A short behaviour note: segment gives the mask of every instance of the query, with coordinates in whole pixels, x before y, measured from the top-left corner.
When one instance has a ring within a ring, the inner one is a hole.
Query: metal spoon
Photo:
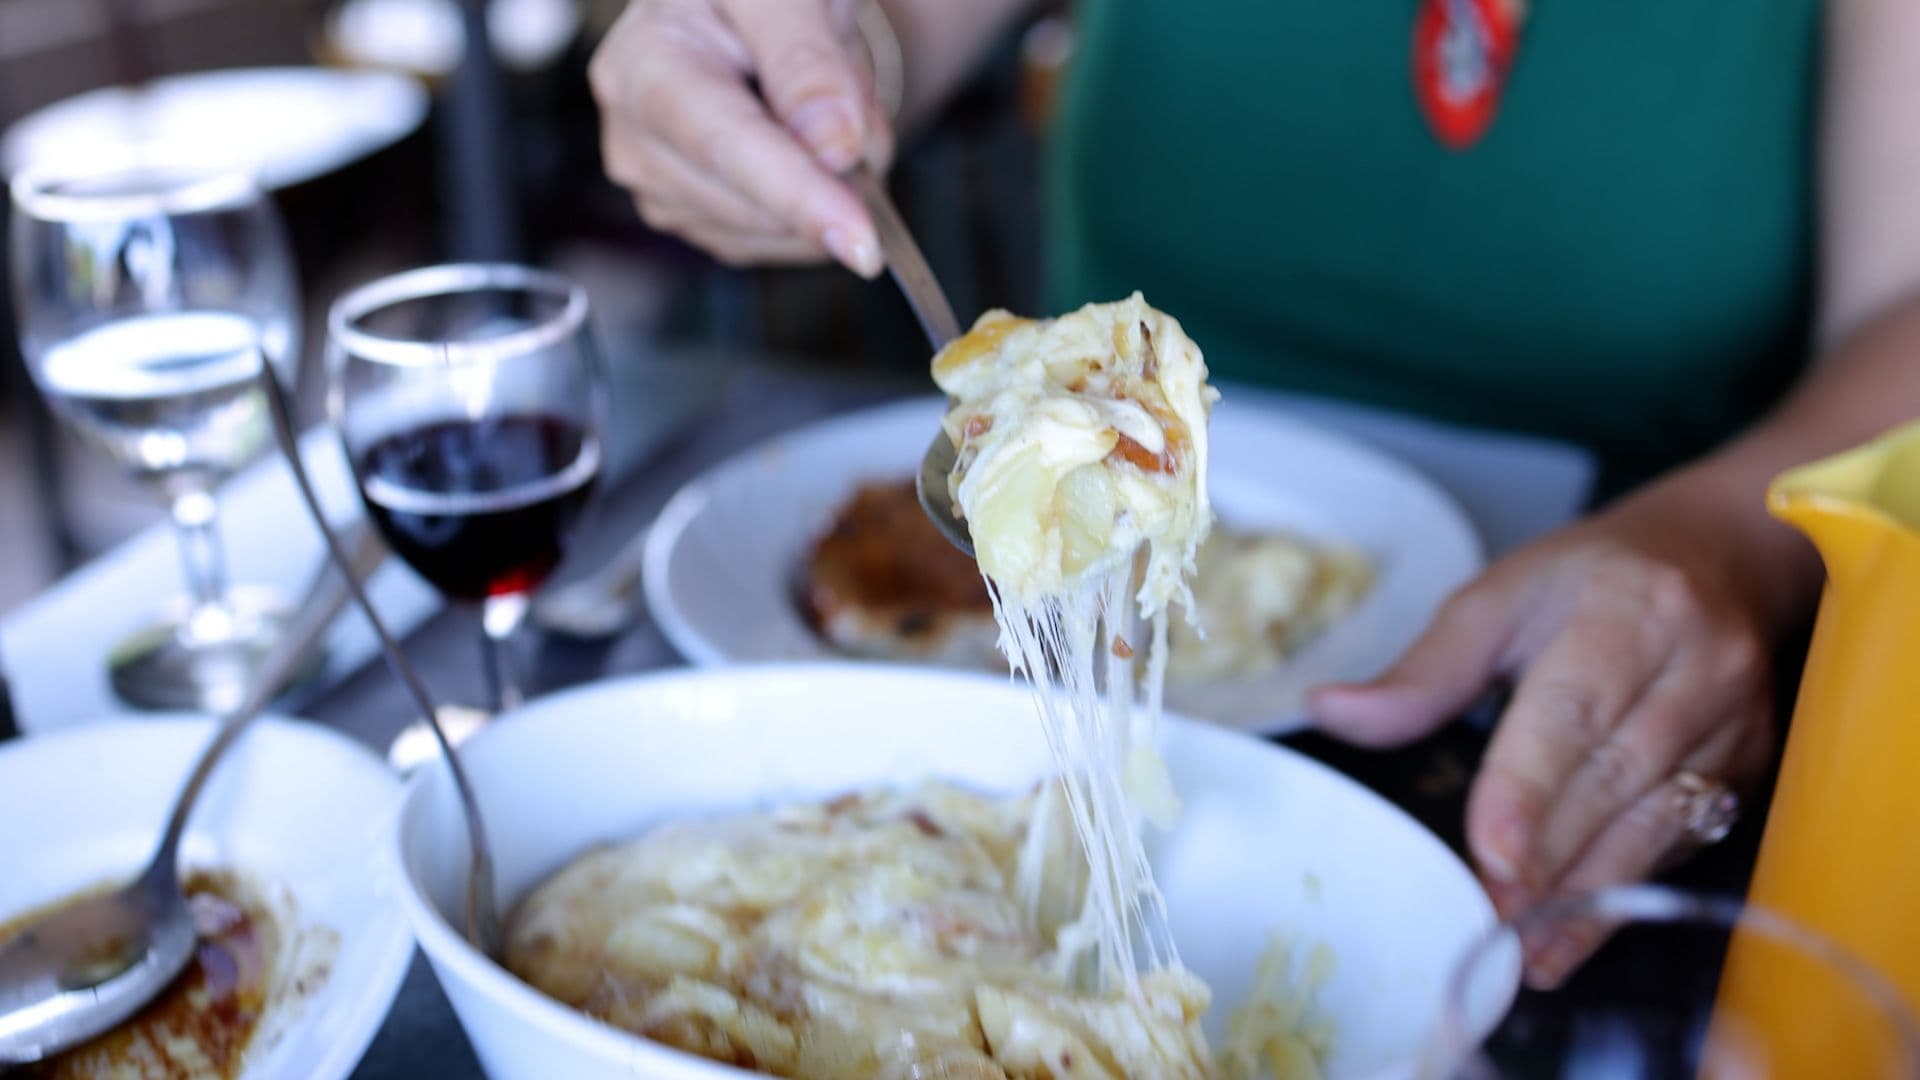
[[[348,591],[376,634],[391,670],[402,683],[439,745],[464,813],[470,848],[470,867],[465,918],[467,940],[487,957],[498,957],[502,933],[494,881],[494,868],[477,799],[446,731],[442,728],[432,698],[368,597],[359,578],[352,571],[347,552],[329,525],[303,464],[286,391],[265,364],[258,376],[267,400],[276,439],[302,497],[331,557],[342,571]]]
[[[543,629],[583,641],[592,641],[615,637],[632,624],[638,605],[638,587],[643,575],[647,533],[643,531],[635,535],[603,566],[586,577],[541,591],[532,600],[531,618]]]
[[[881,182],[863,165],[851,171],[848,178],[874,222],[880,246],[893,279],[904,294],[936,352],[960,335],[959,325],[950,304],[906,224]],[[956,448],[944,432],[937,432],[924,457],[915,481],[918,498],[923,510],[949,542],[972,556],[974,552],[969,530],[952,497],[949,479],[956,462]]]
[[[347,601],[347,585],[335,574],[314,587],[313,593],[263,659],[241,701],[203,751],[175,801],[152,859],[133,882],[111,893],[66,906],[30,924],[0,948],[0,1066],[30,1063],[65,1050],[112,1029],[155,998],[180,975],[194,952],[198,934],[178,877],[178,850],[191,809],[222,756],[276,696],[287,677],[305,663]],[[382,552],[365,531],[356,543],[356,561],[364,563]]]
[[[644,532],[629,542],[606,566],[587,578],[542,592],[533,602],[532,618],[543,627],[585,641],[613,636],[630,624],[634,607],[634,588],[641,578],[646,544]],[[959,336],[959,326],[950,304],[883,183],[863,165],[846,176],[872,218],[891,275],[905,295],[935,351]],[[937,433],[922,462],[916,485],[920,504],[950,542],[972,555],[971,539],[964,522],[953,505],[947,479],[955,464],[955,449],[944,433]]]
[[[957,449],[943,430],[936,434],[924,455],[915,479],[918,500],[924,512],[948,541],[971,557],[975,555],[968,525],[954,500],[950,480],[957,461]]]

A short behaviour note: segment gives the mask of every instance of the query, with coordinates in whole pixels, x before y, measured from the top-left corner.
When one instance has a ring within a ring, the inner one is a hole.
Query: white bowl
[[[671,818],[747,809],[780,800],[827,796],[861,785],[939,775],[995,790],[1019,790],[1049,770],[1047,751],[1026,691],[1003,678],[859,665],[795,665],[680,672],[604,683],[543,699],[492,726],[463,748],[494,847],[501,898],[510,904],[592,844],[629,838]],[[1276,929],[1298,944],[1325,942],[1336,954],[1336,971],[1320,1000],[1339,1032],[1329,1071],[1337,1077],[1407,1075],[1428,1041],[1451,963],[1494,917],[1474,877],[1440,842],[1397,809],[1339,774],[1288,750],[1206,724],[1170,721],[1165,752],[1186,809],[1177,829],[1152,845],[1184,960],[1216,991],[1208,1032],[1214,1039],[1250,985],[1254,963]],[[472,949],[461,936],[467,841],[448,775],[436,766],[415,776],[401,810],[394,853],[404,902],[419,939],[490,1075],[497,1077],[596,1077],[719,1078],[745,1075],[608,1027],[545,997]]]
[[[349,1075],[378,1030],[405,976],[413,952],[410,932],[377,867],[401,787],[379,758],[344,737],[312,724],[263,719],[229,752],[198,801],[182,844],[185,867],[232,870],[260,886],[269,901],[290,895],[292,917],[311,935],[338,935],[329,973],[277,1030],[278,1040],[250,1055],[242,1080],[291,1076],[333,1080]],[[128,877],[149,859],[164,817],[187,773],[214,730],[211,720],[177,715],[106,722],[0,744],[0,883],[0,922],[95,886]]]

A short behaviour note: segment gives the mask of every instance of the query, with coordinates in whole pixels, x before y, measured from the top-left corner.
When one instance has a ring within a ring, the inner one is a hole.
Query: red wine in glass
[[[579,422],[549,415],[505,415],[481,420],[439,420],[381,438],[364,451],[356,471],[371,516],[393,550],[450,599],[472,601],[532,591],[556,568],[591,490],[599,468],[599,447]]]

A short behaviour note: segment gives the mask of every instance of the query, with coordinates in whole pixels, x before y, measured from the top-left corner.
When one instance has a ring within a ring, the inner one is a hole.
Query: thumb
[[[1326,732],[1351,743],[1372,747],[1394,746],[1423,736],[1466,709],[1496,676],[1520,619],[1520,589],[1485,577],[1453,595],[1424,632],[1386,672],[1368,683],[1324,686],[1313,691],[1307,704],[1314,724]]]
[[[861,161],[870,144],[869,117],[862,81],[842,45],[825,4],[815,0],[724,0],[721,6],[752,57],[761,92],[770,110],[827,170],[840,174]]]

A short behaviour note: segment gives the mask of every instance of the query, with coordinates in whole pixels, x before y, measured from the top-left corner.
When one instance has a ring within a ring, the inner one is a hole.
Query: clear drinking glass
[[[1820,936],[1775,914],[1731,900],[1698,896],[1653,886],[1634,886],[1552,901],[1488,933],[1460,961],[1447,989],[1440,1030],[1425,1075],[1453,1080],[1516,1080],[1520,1078],[1700,1078],[1847,1077],[1859,1080],[1920,1079],[1920,1031],[1895,989],[1872,969]],[[1561,939],[1606,942],[1567,984],[1554,991],[1519,990],[1523,943]]]
[[[587,300],[581,287],[556,274],[515,265],[459,264],[412,270],[359,288],[336,301],[329,315],[329,412],[342,437],[370,516],[395,552],[449,599],[478,608],[497,708],[515,707],[522,697],[509,641],[526,616],[531,595],[560,563],[601,466],[601,382],[587,324]]]
[[[130,155],[114,162],[24,172],[12,182],[11,282],[22,351],[35,382],[53,411],[89,445],[165,496],[181,548],[189,598],[157,623],[116,646],[110,661],[113,685],[122,698],[147,707],[222,709],[237,703],[249,674],[280,631],[287,613],[275,595],[258,589],[230,590],[216,522],[216,489],[224,478],[258,456],[272,440],[266,401],[254,378],[263,360],[290,385],[298,360],[296,280],[283,226],[272,203],[248,177]]]

